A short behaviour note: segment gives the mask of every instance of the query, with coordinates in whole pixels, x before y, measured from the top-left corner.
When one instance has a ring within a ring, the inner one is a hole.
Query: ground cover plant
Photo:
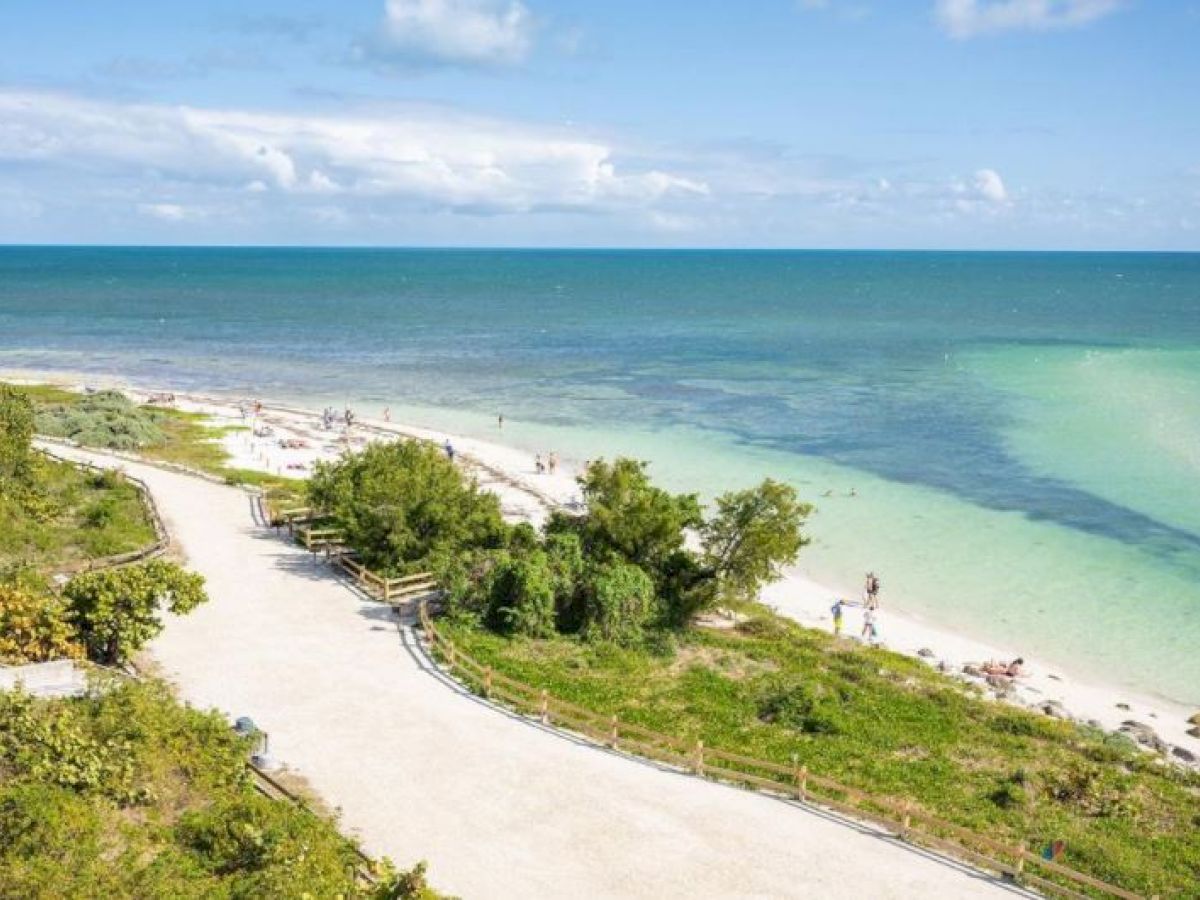
[[[424,881],[423,867],[399,874],[387,863],[377,867],[378,885],[365,884],[354,873],[363,863],[332,821],[254,792],[245,765],[251,739],[238,737],[218,714],[200,712],[177,703],[161,683],[111,680],[101,690],[77,699],[37,699],[21,693],[0,693],[0,898],[118,897],[291,898],[436,898]]]
[[[502,673],[591,710],[713,747],[787,765],[797,761],[818,773],[882,797],[913,801],[919,809],[1014,845],[1023,840],[1037,853],[1054,840],[1066,841],[1065,862],[1078,870],[1149,895],[1188,896],[1200,882],[1200,779],[1135,748],[1131,741],[984,699],[917,660],[803,628],[762,610],[732,630],[697,628],[649,633],[642,642],[622,645],[571,634],[542,637],[497,633],[478,615],[460,612],[437,623],[459,650]]]
[[[0,522],[0,569],[34,560],[47,570],[69,568],[89,560],[132,551],[152,543],[157,535],[137,488],[116,473],[89,473],[69,464],[45,458],[33,450],[31,442],[35,418],[33,406],[25,393],[0,384]]]

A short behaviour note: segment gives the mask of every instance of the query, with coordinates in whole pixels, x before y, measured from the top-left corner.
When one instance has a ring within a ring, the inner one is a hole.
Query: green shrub
[[[93,660],[112,665],[121,664],[162,630],[160,614],[162,606],[176,614],[185,614],[207,600],[201,576],[184,570],[175,564],[157,559],[143,564],[81,574],[71,579],[62,592],[68,603],[67,618]]]
[[[650,577],[638,566],[617,560],[594,566],[585,573],[582,634],[586,639],[611,641],[628,645],[640,642],[646,628],[659,617],[654,585]]]
[[[18,574],[14,573],[14,584],[0,583],[0,663],[12,665],[41,662],[66,658],[77,659],[83,657],[83,648],[76,642],[74,630],[66,620],[66,610],[62,601],[44,589],[28,586],[22,586],[21,582],[29,583],[29,579]]]
[[[344,532],[348,544],[358,551],[367,566],[387,574],[406,573],[426,568],[447,555],[477,549],[498,549],[507,543],[508,529],[501,518],[499,500],[494,494],[483,492],[436,448],[416,441],[372,445],[362,452],[330,463],[318,462],[308,486],[310,505],[326,511]]]
[[[37,429],[40,433],[72,440],[83,445],[108,449],[131,451],[161,445],[167,438],[161,425],[164,415],[161,411],[136,405],[121,393],[114,391],[102,391],[92,394],[84,395],[69,403],[55,403],[42,405],[38,410],[36,418]]]
[[[539,549],[517,555],[509,555],[498,562],[490,574],[489,601],[487,620],[491,627],[500,632],[535,637],[549,637],[555,633],[556,612],[555,599],[555,578],[546,553]]]
[[[819,686],[814,686],[793,678],[769,678],[760,690],[758,701],[758,716],[762,721],[785,726],[807,734],[836,734],[841,732],[838,712],[828,693]]]

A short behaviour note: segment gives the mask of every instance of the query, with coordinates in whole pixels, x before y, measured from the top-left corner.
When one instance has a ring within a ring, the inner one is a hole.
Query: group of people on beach
[[[556,451],[550,450],[543,461],[542,453],[535,454],[535,470],[537,474],[555,474],[557,469],[559,460]]]
[[[335,426],[339,421],[344,425],[347,431],[353,426],[356,417],[354,412],[347,406],[340,414],[331,407],[326,407],[322,413],[321,421],[323,430],[333,430]]]
[[[873,645],[879,642],[878,612],[880,605],[879,597],[881,584],[879,577],[873,572],[867,572],[865,578],[862,602],[853,602],[839,597],[830,609],[833,619],[833,629],[835,636],[841,636],[844,624],[845,608],[851,606],[860,606],[864,608],[862,629],[860,635],[862,639]]]

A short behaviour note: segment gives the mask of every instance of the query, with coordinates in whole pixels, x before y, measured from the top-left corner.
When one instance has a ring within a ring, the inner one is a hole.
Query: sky
[[[1200,0],[607,0],[219,0],[179,3],[156,0],[0,0],[0,243],[1049,249],[1200,249]]]

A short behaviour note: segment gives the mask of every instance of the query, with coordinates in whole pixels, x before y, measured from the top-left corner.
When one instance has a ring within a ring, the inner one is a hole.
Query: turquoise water
[[[708,494],[770,475],[789,480],[818,505],[803,567],[831,584],[855,587],[866,567],[882,572],[888,601],[923,617],[1056,660],[1071,669],[1194,703],[1200,702],[1200,315],[1200,255],[791,252],[457,251],[0,248],[0,368],[40,368],[115,374],[154,385],[203,388],[313,403],[351,403],[367,414],[390,404],[395,418],[494,438],[496,413],[506,417],[505,441],[582,458],[628,452],[653,461],[656,477],[674,487]]]

